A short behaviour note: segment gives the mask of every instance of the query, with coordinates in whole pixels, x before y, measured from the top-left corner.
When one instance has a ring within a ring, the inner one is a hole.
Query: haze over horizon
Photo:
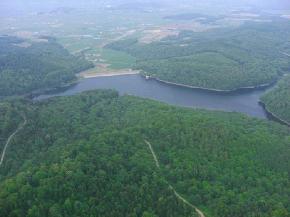
[[[0,217],[209,217],[290,217],[290,4],[290,0],[0,0]]]
[[[12,13],[11,9],[12,10],[25,12],[24,11],[30,12],[51,10],[60,7],[86,8],[103,7],[110,5],[114,6],[118,6],[126,4],[143,5],[147,5],[147,6],[151,4],[155,6],[159,5],[163,7],[172,6],[185,5],[183,4],[194,5],[205,5],[205,7],[212,6],[212,7],[223,6],[230,8],[235,7],[248,7],[256,9],[265,10],[290,10],[290,1],[286,0],[270,0],[266,2],[263,0],[242,0],[238,1],[234,0],[208,0],[204,1],[188,0],[135,0],[137,1],[129,0],[103,0],[99,1],[93,0],[82,1],[76,0],[68,1],[70,0],[50,0],[46,1],[30,0],[4,0],[0,2],[0,11],[3,13],[7,12]]]

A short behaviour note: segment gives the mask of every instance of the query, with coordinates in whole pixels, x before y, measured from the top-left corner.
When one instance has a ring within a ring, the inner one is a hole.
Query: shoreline
[[[188,85],[176,83],[168,81],[167,81],[153,77],[149,77],[149,79],[152,79],[165,84],[188,88],[197,90],[201,90],[206,91],[220,93],[233,93],[241,91],[246,91],[257,90],[267,88],[273,85],[278,81],[276,80],[272,82],[255,86],[241,87],[233,89],[228,90],[224,90],[211,88],[206,88],[195,86]],[[147,75],[139,74],[143,77],[147,79],[146,76]]]
[[[76,74],[77,78],[82,79],[94,78],[99,77],[110,77],[114,76],[129,75],[140,74],[140,72],[139,70],[127,69],[122,69],[118,70],[107,70],[109,71],[104,70],[104,72],[100,72],[92,71],[91,73],[89,72],[90,70],[83,71],[79,73]]]
[[[87,77],[79,77],[71,82],[67,84],[65,84],[59,87],[52,88],[44,90],[40,90],[36,92],[25,95],[32,101],[38,96],[44,94],[48,94],[61,91],[69,88],[75,85],[83,79],[87,79],[99,77],[109,77],[116,76],[129,75],[133,75],[138,74],[145,79],[149,79],[143,74],[142,74],[138,71],[130,71],[132,72],[124,73],[104,73],[102,74],[94,75]],[[207,91],[212,92],[229,94],[234,93],[240,91],[249,91],[261,89],[264,89],[273,85],[276,83],[276,80],[271,83],[259,85],[259,86],[244,87],[231,90],[224,90],[205,88],[197,87],[170,82],[159,79],[157,78],[152,77],[148,78],[164,84],[180,87],[188,88],[196,90]],[[282,119],[272,112],[268,110],[265,104],[260,100],[258,103],[261,105],[265,112],[268,120],[272,120],[284,125],[290,127],[290,123]]]
[[[29,99],[30,100],[34,100],[34,98],[36,98],[41,95],[51,94],[56,93],[60,91],[63,91],[72,87],[73,86],[78,84],[79,83],[79,79],[74,79],[74,80],[66,84],[64,84],[58,87],[47,88],[45,89],[40,89],[30,93],[23,95],[24,97]]]
[[[45,89],[40,89],[27,94],[23,95],[23,97],[33,100],[39,96],[42,95],[57,93],[61,91],[64,91],[78,84],[81,80],[86,79],[102,77],[109,77],[127,75],[131,75],[140,74],[140,72],[138,71],[130,71],[132,72],[120,73],[104,73],[96,75],[88,76],[82,76],[78,75],[75,77],[77,78],[72,81],[66,84],[64,84],[58,87],[54,87]]]
[[[81,75],[78,77],[86,79],[90,78],[103,77],[121,76],[122,75],[133,75],[138,74],[141,72],[133,71],[132,72],[128,72],[120,73],[122,72],[117,73],[119,72],[113,73],[102,73],[98,74],[86,75]]]
[[[280,123],[289,127],[290,127],[290,123],[287,121],[282,119],[268,109],[265,103],[261,101],[259,101],[259,103],[263,108],[267,115],[269,120],[271,120],[272,118],[272,120]]]
[[[79,79],[75,79],[70,82],[65,84],[63,84],[59,86],[46,88],[40,89],[35,90],[27,93],[10,95],[8,96],[0,96],[0,100],[4,100],[14,98],[21,98],[25,99],[32,100],[37,97],[41,95],[43,95],[57,92],[68,89],[77,84],[80,80]]]

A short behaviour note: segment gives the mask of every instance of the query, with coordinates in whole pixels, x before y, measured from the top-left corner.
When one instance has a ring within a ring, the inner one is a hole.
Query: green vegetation
[[[288,74],[288,76],[281,80],[275,88],[271,91],[264,95],[261,99],[261,100],[265,105],[268,111],[272,112],[275,115],[279,118],[289,123],[290,123],[290,77]]]
[[[75,79],[75,73],[91,67],[92,65],[86,61],[70,55],[65,49],[55,42],[55,40],[50,38],[43,38],[48,41],[44,42],[32,42],[13,37],[5,36],[0,37],[0,96],[7,96],[17,94],[25,94],[40,89],[59,87]]]
[[[6,96],[25,94],[62,86],[75,81],[75,73],[89,68],[96,64],[108,64],[110,69],[134,68],[142,70],[144,74],[166,81],[199,87],[228,90],[271,83],[276,80],[289,69],[290,37],[290,21],[276,17],[252,17],[264,21],[270,18],[273,22],[248,22],[239,27],[213,29],[205,32],[182,31],[178,36],[172,36],[147,44],[140,43],[135,37],[143,37],[160,27],[160,34],[185,28],[195,28],[185,20],[193,20],[205,25],[231,26],[236,16],[222,14],[223,6],[215,4],[213,8],[206,6],[206,11],[216,15],[203,15],[201,9],[191,11],[191,6],[167,9],[155,4],[151,7],[138,3],[116,5],[109,6],[109,2],[101,2],[99,9],[95,2],[90,6],[73,9],[60,8],[50,12],[30,13],[15,19],[3,16],[1,34],[20,35],[30,39],[23,39],[7,36],[0,36],[0,155],[8,138],[12,137],[3,162],[0,166],[0,217],[197,217],[196,211],[177,198],[171,186],[181,195],[204,212],[206,217],[290,217],[290,129],[273,122],[250,118],[242,114],[217,112],[179,108],[152,101],[129,96],[120,96],[114,91],[95,91],[68,97],[59,97],[39,102],[30,102],[20,97],[10,98],[8,102]],[[281,118],[290,121],[290,75],[279,83],[278,87],[264,96],[262,100],[269,110]],[[152,154],[145,140],[150,142],[159,160],[160,168],[156,167]],[[50,35],[56,38],[35,38],[36,33]],[[14,134],[22,122],[25,127]],[[107,65],[100,65],[100,70],[105,70]],[[198,7],[199,3],[193,5],[192,9]],[[127,40],[115,41],[122,38]]]
[[[226,57],[220,53],[210,52],[204,52],[195,55],[184,57],[171,58],[163,60],[153,60],[141,62],[138,66],[148,74],[159,79],[199,87],[208,87],[225,90],[241,87],[255,86],[259,84],[264,84],[270,82],[276,78],[277,74],[276,70],[271,70],[271,63],[264,63],[261,61],[256,60],[257,62],[252,61],[252,63],[245,66],[232,59]],[[268,72],[268,75],[263,74],[263,72]],[[194,77],[193,74],[193,69],[194,71]]]
[[[179,108],[148,100],[127,96],[119,96],[115,91],[94,91],[71,97],[60,97],[34,104],[25,104],[28,122],[24,129],[16,136],[7,153],[7,157],[0,171],[0,216],[14,217],[59,216],[147,216],[192,216],[193,210],[176,198],[168,186],[167,181],[175,187],[178,192],[203,211],[209,217],[255,216],[272,217],[290,217],[290,181],[289,176],[290,166],[290,154],[289,150],[290,138],[289,129],[278,124],[233,113],[211,112]],[[150,141],[160,161],[161,169],[157,169],[150,151],[144,140]]]
[[[14,108],[13,104],[6,102],[0,102],[0,153],[2,153],[3,147],[4,143],[5,145],[6,140],[12,132],[16,129],[18,125],[21,120],[21,116],[18,113],[16,109]]]
[[[135,65],[136,61],[136,58],[133,57],[124,52],[117,51],[109,49],[103,49],[101,54],[103,59],[107,61],[106,62],[110,64],[110,68],[114,69],[118,69],[131,68]]]
[[[169,37],[159,42],[154,42],[150,44],[144,44],[140,43],[135,39],[130,39],[114,42],[106,47],[120,51],[124,51],[138,59],[138,61],[135,67],[144,71],[144,74],[163,80],[197,87],[227,90],[232,90],[244,87],[253,87],[271,83],[287,70],[289,66],[289,62],[286,57],[280,52],[288,46],[287,42],[290,35],[290,24],[282,19],[278,19],[270,23],[259,23],[249,22],[239,27],[235,28],[218,29],[200,33],[185,31],[174,37]]]

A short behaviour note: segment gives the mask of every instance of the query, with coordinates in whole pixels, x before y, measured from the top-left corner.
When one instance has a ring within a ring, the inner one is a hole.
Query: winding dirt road
[[[202,211],[197,208],[197,207],[192,204],[177,192],[173,186],[169,184],[169,188],[173,191],[176,197],[185,204],[189,206],[194,209],[199,216],[200,217],[205,217],[205,216]],[[155,162],[157,168],[160,169],[160,165],[156,154],[155,153],[155,152],[150,142],[146,140],[144,140],[145,142],[148,146],[151,152]]]
[[[22,130],[25,125],[26,125],[27,121],[26,117],[23,114],[22,116],[24,121],[22,122],[24,123],[19,124],[18,128],[9,136],[5,144],[4,148],[2,152],[0,163],[0,167],[2,166],[6,153],[6,151],[11,141],[18,132]]]

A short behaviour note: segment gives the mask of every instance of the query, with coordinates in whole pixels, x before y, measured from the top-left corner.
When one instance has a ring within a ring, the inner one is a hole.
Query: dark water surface
[[[103,77],[84,79],[77,84],[62,92],[51,94],[38,96],[34,100],[41,100],[57,96],[65,96],[77,94],[85,91],[97,89],[116,89],[121,95],[128,94],[145,98],[149,98],[170,104],[179,106],[201,108],[212,110],[218,110],[231,112],[232,111],[241,112],[256,117],[263,118],[267,117],[263,107],[259,105],[259,97],[264,94],[266,90],[260,90],[244,91],[232,93],[223,93],[211,92],[186,88],[164,84],[154,80],[147,80],[139,75],[121,75],[123,76]]]

